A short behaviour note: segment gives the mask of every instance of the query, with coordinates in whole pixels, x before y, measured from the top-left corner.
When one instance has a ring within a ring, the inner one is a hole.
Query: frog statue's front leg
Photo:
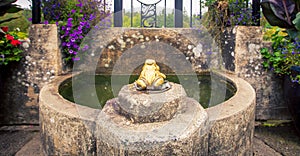
[[[142,79],[144,78],[140,78],[135,82],[137,87],[139,90],[143,90],[147,88],[147,85],[146,80]]]

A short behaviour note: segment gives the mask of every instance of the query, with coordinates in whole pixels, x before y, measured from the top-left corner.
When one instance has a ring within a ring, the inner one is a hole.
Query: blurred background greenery
[[[8,26],[9,30],[11,31],[17,29],[15,28],[19,28],[21,32],[28,32],[28,29],[31,23],[32,22],[28,20],[31,18],[31,10],[27,9],[25,9],[15,13],[5,13],[2,17],[1,15],[0,24],[1,22],[0,26]]]

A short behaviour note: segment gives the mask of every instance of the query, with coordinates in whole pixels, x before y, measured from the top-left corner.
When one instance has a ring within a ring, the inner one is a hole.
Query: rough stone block
[[[1,67],[0,79],[1,83],[0,88],[0,97],[1,101],[0,106],[0,124],[39,124],[38,113],[38,95],[41,88],[55,77],[60,74],[62,70],[61,57],[59,46],[60,42],[57,36],[57,25],[49,25],[39,24],[30,26],[30,47],[22,53],[23,57],[21,61],[7,66]]]

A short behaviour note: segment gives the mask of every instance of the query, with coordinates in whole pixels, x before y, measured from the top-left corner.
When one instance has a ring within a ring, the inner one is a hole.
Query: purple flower
[[[75,37],[76,35],[76,33],[74,33],[70,34],[71,37]]]
[[[73,44],[73,48],[79,50],[80,49],[78,45],[77,44]]]
[[[78,3],[80,4],[76,4],[77,7],[82,7],[82,2]]]
[[[71,42],[75,42],[76,40],[73,38],[71,38]]]
[[[78,57],[74,58],[73,56],[72,60],[75,61],[79,61],[81,59]]]
[[[241,22],[243,19],[244,18],[240,17],[238,18],[238,22]]]
[[[71,12],[72,13],[74,14],[76,11],[77,10],[72,9]]]
[[[84,51],[86,51],[89,47],[90,46],[86,45],[81,49]]]
[[[95,19],[96,16],[92,14],[91,14],[89,18],[90,22],[91,21],[94,19]]]
[[[291,79],[292,83],[298,83],[298,80],[295,80]]]
[[[85,22],[80,22],[80,26],[86,25],[85,24]],[[83,20],[84,20],[84,19],[83,18]]]
[[[205,54],[209,55],[212,55],[212,51],[209,51]]]
[[[73,50],[69,50],[69,53],[72,54],[73,54],[74,51]]]
[[[66,46],[69,47],[71,46],[71,43],[67,42],[69,43],[66,43]]]

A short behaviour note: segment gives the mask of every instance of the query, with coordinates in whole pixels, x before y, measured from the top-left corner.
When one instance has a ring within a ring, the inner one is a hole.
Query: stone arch
[[[152,42],[161,42],[169,45],[173,47],[182,53],[178,55],[184,55],[189,62],[190,62],[194,69],[199,68],[202,70],[207,70],[209,67],[209,63],[206,59],[206,53],[197,51],[197,43],[191,41],[184,35],[172,29],[128,29],[119,35],[115,36],[102,50],[101,55],[99,59],[96,71],[98,73],[106,73],[111,74],[112,69],[116,62],[122,55],[125,51],[137,45],[142,45]],[[166,73],[172,72],[172,71],[165,69],[169,72]],[[163,66],[161,70],[165,70]],[[176,52],[172,55],[177,55]],[[151,48],[147,50],[152,50]]]

